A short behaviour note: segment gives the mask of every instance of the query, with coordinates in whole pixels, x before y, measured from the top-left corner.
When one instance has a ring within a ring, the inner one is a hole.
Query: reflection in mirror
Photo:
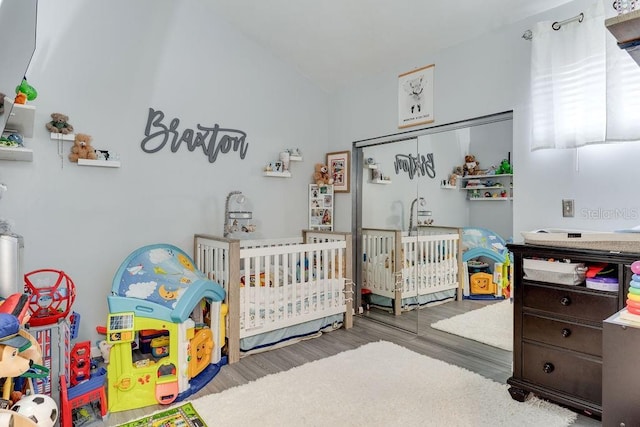
[[[20,85],[24,77],[35,48],[36,38],[36,28],[37,0],[16,0],[8,1],[0,1],[0,27],[5,37],[0,40],[0,62],[2,66],[0,70],[0,95],[0,101],[1,105],[0,110],[0,130],[4,131],[12,110],[16,93],[16,87]]]
[[[466,227],[484,227],[492,230],[507,240],[512,236],[512,175],[503,179],[495,175],[502,160],[507,158],[511,163],[512,139],[512,112],[465,121],[374,140],[354,142],[354,168],[358,182],[354,204],[354,219],[358,233],[356,257],[363,262],[356,267],[357,283],[362,287],[369,306],[368,316],[410,331],[417,331],[420,309],[460,299],[463,280],[462,257],[463,246],[462,229]],[[481,187],[496,187],[484,190],[489,196],[476,199],[464,186],[479,180]],[[465,155],[475,155],[477,173],[484,175],[464,176]]]

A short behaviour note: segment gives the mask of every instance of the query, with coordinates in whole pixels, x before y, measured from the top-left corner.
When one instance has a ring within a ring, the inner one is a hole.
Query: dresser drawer
[[[618,303],[617,294],[594,293],[584,290],[572,289],[569,287],[549,287],[530,284],[525,284],[523,291],[523,301],[524,307],[545,311],[554,314],[573,317],[590,321],[600,322],[607,318],[611,315],[618,311]]]
[[[602,400],[602,362],[582,356],[578,354],[528,343],[523,343],[523,379],[528,382],[572,395],[600,405]]]
[[[582,352],[597,356],[602,356],[602,330],[599,328],[558,320],[525,314],[523,317],[523,328],[522,335],[524,339],[532,340],[541,342],[571,350]]]

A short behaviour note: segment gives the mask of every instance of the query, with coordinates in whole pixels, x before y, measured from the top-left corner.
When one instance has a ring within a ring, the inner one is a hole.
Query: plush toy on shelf
[[[92,138],[90,135],[80,133],[75,135],[74,145],[72,147],[71,152],[69,155],[69,160],[72,162],[76,162],[80,159],[85,159],[96,160],[97,156],[95,150],[91,144]]]
[[[496,172],[498,174],[513,174],[513,168],[512,166],[507,159],[503,159],[501,163]]]
[[[325,164],[317,163],[315,165],[314,174],[313,179],[314,177],[314,182],[318,185],[324,186],[325,185],[329,185],[333,184],[333,178],[330,176],[328,168]]]
[[[471,175],[479,175],[483,173],[479,168],[479,163],[476,159],[474,155],[465,155],[465,162],[463,166],[464,176]]]
[[[46,124],[46,127],[50,132],[55,133],[68,134],[73,133],[74,128],[69,122],[68,124],[69,117],[61,113],[52,113],[51,116],[52,120]]]

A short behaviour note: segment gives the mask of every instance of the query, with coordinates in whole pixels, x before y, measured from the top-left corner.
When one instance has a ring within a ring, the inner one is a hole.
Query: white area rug
[[[491,304],[479,309],[436,322],[430,325],[433,328],[457,335],[509,351],[513,351],[513,305],[509,300],[506,300]]]
[[[570,425],[576,418],[575,413],[534,397],[523,403],[515,401],[509,395],[507,385],[498,383],[471,372],[419,354],[382,340],[280,373],[267,376],[251,383],[194,400],[193,405],[209,426],[426,426],[540,426],[549,427]]]

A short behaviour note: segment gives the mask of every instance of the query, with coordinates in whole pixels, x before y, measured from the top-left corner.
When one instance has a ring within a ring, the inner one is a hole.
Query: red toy
[[[30,326],[41,326],[56,323],[59,319],[66,318],[75,299],[75,285],[69,276],[62,271],[50,269],[39,269],[24,275],[25,285],[25,291],[30,294],[29,301],[29,311],[31,315],[29,322]],[[49,284],[54,281],[53,285]]]

